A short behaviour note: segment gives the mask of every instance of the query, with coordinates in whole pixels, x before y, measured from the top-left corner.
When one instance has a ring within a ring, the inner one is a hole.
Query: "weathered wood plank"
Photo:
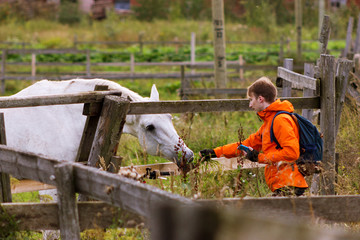
[[[282,97],[291,97],[291,95],[292,85],[296,85],[284,78],[282,78],[280,77],[283,81],[282,82]],[[293,69],[293,59],[288,58],[284,59],[283,67],[289,71],[292,71]],[[278,78],[279,78],[279,74],[278,73]],[[278,71],[279,73],[279,70]]]
[[[330,221],[337,222],[360,222],[360,208],[359,210],[360,199],[360,195],[350,195],[338,196],[332,195],[334,196],[322,196],[300,197],[274,197],[252,198],[236,198],[217,200],[198,200],[199,203],[204,204],[220,204],[246,210],[250,213],[255,214],[260,214],[266,212],[267,215],[271,217],[292,217],[290,216],[300,217],[319,218]]]
[[[145,220],[137,215],[102,202],[82,202],[77,204],[78,209],[80,230],[106,228],[110,226],[127,227],[134,227],[143,223]],[[55,230],[60,229],[58,214],[58,207],[57,203],[2,203],[1,206],[7,213],[15,218],[18,222],[19,230],[30,230],[34,231],[41,230]]]
[[[67,240],[80,240],[80,231],[78,214],[78,210],[76,202],[76,198],[74,186],[73,166],[68,163],[64,162],[54,166],[55,170],[55,174],[57,186],[58,198],[59,216],[60,234],[62,239]]]
[[[76,158],[76,162],[87,162],[90,153],[96,130],[100,116],[102,105],[103,103],[88,103],[84,104],[84,109],[83,114],[85,115],[86,110],[85,110],[88,106],[90,110],[89,110],[82,136],[77,154]],[[96,85],[94,91],[107,90],[108,90],[108,86],[106,86]],[[95,114],[95,112],[91,110],[95,106],[96,110],[97,110]]]
[[[224,8],[224,4],[222,0],[212,0],[212,13],[213,33],[214,39],[213,43],[214,51],[214,69],[215,77],[214,75],[215,85],[216,88],[226,88],[227,83],[226,66],[226,56],[225,29]]]
[[[306,76],[292,71],[282,67],[278,67],[278,74],[277,72],[278,77],[279,77],[285,80],[293,83],[300,88],[307,88],[312,90],[316,90],[316,79],[311,77]]]
[[[11,188],[10,183],[10,178],[9,174],[0,172],[0,202],[12,202]],[[5,124],[4,113],[1,112],[0,115],[0,144],[6,145],[6,137]]]
[[[223,94],[236,95],[240,95],[244,97],[246,97],[247,93],[247,89],[225,89],[227,88],[219,89],[210,89],[212,88],[205,89],[189,89],[184,88],[186,89],[182,89],[182,93],[186,95],[212,95]]]
[[[337,64],[336,83],[336,109],[335,118],[336,116],[335,123],[335,135],[336,137],[339,128],[340,122],[341,114],[345,100],[348,84],[349,75],[352,70],[353,66],[353,61],[352,61],[345,59],[339,59]]]
[[[56,105],[71,104],[84,103],[99,102],[103,101],[104,97],[108,95],[121,95],[121,92],[117,91],[94,91],[92,92],[88,92],[72,94],[58,94],[42,96],[37,96],[15,97],[0,97],[0,108],[8,108],[25,107],[29,107],[51,105]]]
[[[57,188],[55,186],[46,184],[41,182],[28,179],[26,179],[17,181],[16,182],[11,184],[11,192],[12,194],[26,192],[38,191],[41,190],[53,189]]]
[[[319,38],[319,41],[321,45],[320,52],[320,54],[326,54],[327,48],[328,43],[330,35],[330,17],[326,15],[323,18],[322,26]]]
[[[200,112],[215,112],[238,111],[252,111],[249,107],[249,99],[236,99],[232,100],[226,99],[227,100],[218,99],[216,100],[195,100],[173,101],[147,102],[130,102],[130,108],[128,114],[149,114],[172,113],[177,113]],[[306,109],[310,108],[315,109],[320,109],[320,97],[313,97],[301,98],[293,97],[291,98],[279,98],[281,99],[290,101],[293,105],[295,109]]]
[[[304,75],[310,77],[314,77],[315,70],[314,69],[314,64],[305,63],[304,66]],[[313,115],[313,110],[311,109],[303,109],[302,111],[302,115],[310,121],[312,121]],[[309,88],[304,88],[303,91],[303,96],[306,97],[315,96],[315,90],[307,89]]]
[[[348,25],[347,29],[346,40],[346,44],[344,50],[342,54],[342,57],[347,58],[348,55],[350,51],[351,47],[351,40],[352,36],[353,24],[354,20],[353,17],[349,17]]]
[[[358,14],[358,19],[357,23],[356,36],[354,50],[354,54],[360,53],[360,14]]]
[[[111,157],[116,154],[117,148],[121,135],[123,127],[125,123],[126,114],[130,105],[130,101],[124,98],[109,95],[105,97],[98,125],[95,134],[94,139],[89,156],[88,163],[89,166],[96,166],[96,164],[99,160],[99,156],[103,158],[107,168],[110,163]]]
[[[321,93],[321,108],[320,127],[324,137],[323,138],[324,142],[323,151],[323,168],[321,180],[321,193],[324,195],[335,194],[335,139],[335,79],[335,60],[334,56],[322,54],[320,57]]]
[[[86,54],[87,51],[85,50],[67,49],[11,49],[7,50],[9,54],[64,54],[68,53],[73,54]]]
[[[109,173],[98,169],[73,162],[69,162],[74,168],[75,191],[115,205],[124,209],[143,216],[149,220],[151,217],[151,209],[160,202],[167,202],[175,204],[193,204],[192,200],[176,195],[170,193],[149,185],[140,183],[133,180],[122,177],[116,174]],[[0,171],[11,174],[18,178],[28,178],[33,177],[33,180],[41,181],[51,185],[56,185],[54,171],[54,165],[60,163],[60,161],[49,159],[29,153],[24,152],[5,146],[0,146]],[[28,164],[30,158],[37,164]],[[31,166],[27,168],[24,166]]]
[[[254,216],[244,209],[236,211],[232,208],[196,207],[160,206],[154,213],[154,219],[151,226],[151,240],[165,240],[169,239],[188,240],[208,239],[217,240],[251,239],[268,240],[290,239],[323,240],[338,240],[345,239],[354,240],[360,238],[358,233],[350,233],[335,226],[325,228],[314,221],[307,219],[291,217],[285,219],[273,214],[269,215],[264,211]],[[239,201],[239,205],[243,204]]]

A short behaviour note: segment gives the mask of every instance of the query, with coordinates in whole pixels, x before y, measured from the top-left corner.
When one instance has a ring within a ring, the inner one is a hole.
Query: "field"
[[[166,21],[156,21],[152,23],[138,22],[134,20],[124,20],[119,23],[110,18],[106,21],[89,23],[84,20],[79,26],[60,25],[56,23],[39,20],[30,21],[23,25],[16,22],[11,22],[0,26],[0,41],[29,42],[33,48],[65,48],[72,47],[74,36],[83,41],[125,41],[136,40],[141,32],[147,40],[166,41],[171,41],[175,39],[188,41],[192,31],[196,32],[198,41],[212,40],[211,26],[209,22],[181,21],[176,21],[168,25]],[[265,183],[263,169],[249,170],[238,170],[226,172],[220,171],[208,171],[204,173],[190,173],[186,176],[170,177],[166,179],[146,180],[148,184],[155,185],[162,189],[191,198],[202,199],[215,199],[227,197],[243,197],[247,196],[260,197],[269,196],[271,193]],[[195,154],[195,161],[199,160],[198,152],[202,149],[219,146],[239,140],[238,129],[242,130],[245,137],[257,130],[261,123],[254,112],[177,114],[173,116],[174,125],[180,135]],[[336,150],[339,154],[339,161],[336,187],[336,191],[339,195],[360,194],[360,131],[358,127],[360,123],[360,115],[354,103],[349,100],[344,109],[341,119],[340,129],[337,137]],[[120,47],[105,44],[100,46],[80,46],[84,49],[90,47],[94,49],[119,50],[124,54],[112,55],[106,61],[127,61],[129,53],[135,53],[136,61],[183,61],[189,59],[189,46],[183,46],[178,48],[171,46],[151,46],[144,48],[142,55],[137,45]],[[226,27],[227,39],[235,41],[247,41],[260,40],[265,41],[270,38],[277,39],[280,34],[290,33],[290,38],[295,39],[295,32],[290,25],[268,32],[264,32],[258,28],[251,28],[237,23],[228,23]],[[161,100],[179,100],[178,90],[181,82],[177,80],[146,79],[146,80],[118,81],[121,85],[125,86],[143,96],[149,96],[152,84],[156,84],[159,91]],[[121,139],[118,154],[123,157],[122,166],[136,165],[165,162],[162,158],[147,155],[135,138],[124,134]],[[240,53],[244,55],[247,62],[254,64],[277,64],[277,57],[273,52],[277,53],[279,49],[275,47],[231,46],[227,47],[227,60],[237,59]],[[137,229],[129,230],[113,231],[109,230],[105,233],[98,231],[88,231],[83,234],[84,239],[146,239],[148,234]],[[275,82],[276,72],[268,71],[250,71],[245,73],[245,80],[231,83],[231,86],[246,88],[254,80],[264,75],[268,76]],[[31,84],[19,81],[7,81],[6,90],[6,95],[10,95]],[[198,61],[212,60],[212,47],[208,46],[197,46]],[[39,201],[37,193],[13,194],[13,202],[32,201]],[[55,56],[49,55],[38,59],[45,62],[58,61],[71,62],[82,61],[72,56],[67,56],[63,59],[55,59]],[[333,50],[336,56],[344,46],[344,41],[334,41],[329,44],[329,48]],[[316,39],[316,29],[304,29],[304,38],[311,39]],[[315,62],[319,53],[305,53],[303,61]],[[201,81],[194,82],[195,86],[213,87],[212,83]],[[25,56],[10,56],[11,61],[29,61]],[[24,234],[23,239],[38,239],[39,233]],[[313,50],[318,48],[317,43],[304,43],[305,47]],[[104,57],[100,54],[92,55],[93,61],[104,61]],[[359,227],[347,227],[353,231],[358,231]],[[295,53],[295,44],[288,47]],[[268,52],[266,54],[253,54],[258,51]],[[150,71],[170,71],[163,69],[153,69]],[[291,52],[287,57],[296,57]],[[74,67],[71,71],[80,71]],[[50,69],[56,72],[62,69]],[[141,69],[138,71],[148,71],[148,69]]]

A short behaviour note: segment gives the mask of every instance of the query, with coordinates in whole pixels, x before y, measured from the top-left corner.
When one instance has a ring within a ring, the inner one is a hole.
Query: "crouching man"
[[[288,101],[281,101],[277,98],[277,89],[267,77],[262,77],[248,87],[249,107],[256,111],[258,116],[264,121],[258,131],[250,135],[246,140],[242,141],[242,144],[249,147],[251,151],[247,153],[238,149],[239,142],[229,144],[212,149],[205,149],[200,151],[200,156],[208,158],[211,157],[223,157],[230,158],[239,156],[240,154],[244,154],[246,158],[253,162],[258,162],[266,165],[265,170],[265,179],[268,186],[275,196],[287,196],[292,195],[301,196],[308,187],[303,175],[299,172],[298,167],[295,162],[300,157],[299,142],[299,134],[298,127],[293,118],[287,114],[281,114],[276,117],[273,124],[273,130],[276,138],[282,148],[277,148],[277,144],[270,141],[270,129],[273,118],[278,111],[284,111],[293,112],[295,107]]]

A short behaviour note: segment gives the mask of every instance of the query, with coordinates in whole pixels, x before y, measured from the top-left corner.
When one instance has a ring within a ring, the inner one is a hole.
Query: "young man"
[[[299,147],[299,134],[297,125],[292,117],[287,114],[281,114],[276,117],[274,121],[273,128],[274,134],[282,149],[277,149],[276,143],[270,141],[270,127],[275,114],[279,111],[284,111],[293,112],[294,109],[291,103],[287,101],[276,100],[277,90],[271,81],[266,77],[261,77],[252,84],[248,89],[248,94],[250,102],[249,107],[256,111],[258,116],[263,120],[263,124],[256,133],[251,134],[246,140],[242,141],[242,144],[249,147],[251,151],[247,154],[243,151],[238,150],[239,142],[233,143],[213,149],[205,149],[200,151],[200,156],[208,158],[211,157],[225,157],[229,158],[238,156],[242,153],[245,157],[251,161],[266,164],[265,171],[265,179],[268,186],[274,194],[279,196],[294,195],[298,196],[302,195],[308,186],[303,175],[299,172],[298,167],[295,162],[300,156]]]

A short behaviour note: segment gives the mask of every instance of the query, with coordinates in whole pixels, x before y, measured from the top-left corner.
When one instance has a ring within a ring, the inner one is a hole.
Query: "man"
[[[250,102],[249,107],[256,111],[258,116],[263,120],[263,124],[256,133],[251,134],[246,140],[242,141],[242,144],[249,147],[251,151],[247,154],[243,151],[238,150],[239,142],[233,143],[213,149],[205,149],[200,151],[200,156],[208,158],[211,157],[225,157],[229,158],[238,156],[244,154],[246,158],[253,162],[257,162],[267,164],[265,168],[265,179],[268,186],[276,196],[283,196],[294,195],[298,196],[302,195],[308,186],[303,175],[299,172],[298,167],[295,162],[300,156],[298,127],[293,118],[287,114],[281,114],[276,117],[274,121],[273,128],[275,136],[282,148],[277,149],[276,143],[270,141],[270,129],[273,118],[278,111],[284,111],[293,112],[294,109],[291,103],[287,101],[276,100],[277,90],[271,81],[266,77],[261,77],[252,84],[248,89],[248,94]]]

